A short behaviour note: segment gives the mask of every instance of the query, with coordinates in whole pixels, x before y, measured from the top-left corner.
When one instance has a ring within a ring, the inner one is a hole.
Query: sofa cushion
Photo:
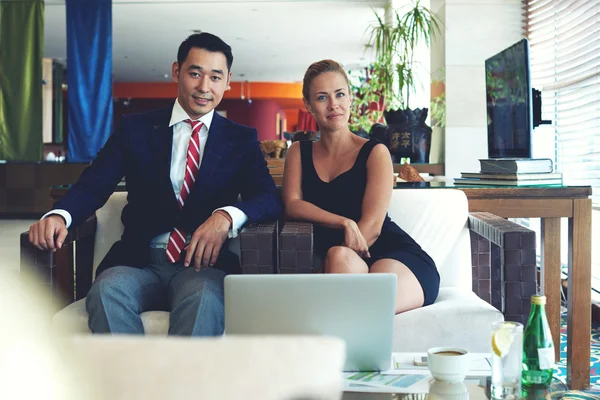
[[[58,312],[53,317],[52,322],[53,326],[60,331],[71,333],[85,333],[89,334],[90,330],[88,326],[88,314],[85,305],[85,298],[70,304],[66,307]],[[142,320],[146,334],[155,335],[166,335],[168,331],[169,321],[169,312],[163,311],[148,311],[141,314]]]
[[[397,189],[392,191],[392,197],[388,211],[390,218],[395,222],[415,240],[432,258],[435,262],[441,277],[441,287],[453,286],[470,289],[471,281],[471,269],[470,256],[470,246],[468,226],[468,201],[463,191],[454,189]],[[465,257],[455,257],[461,254]]]
[[[473,293],[454,288],[441,288],[439,295],[435,303],[429,306],[396,315],[394,325],[394,335],[393,352],[423,352],[432,347],[443,346],[461,347],[473,352],[490,352],[491,328],[492,322],[503,321],[503,316],[500,312]]]
[[[473,293],[454,288],[442,288],[436,302],[432,305],[400,314],[395,317],[393,352],[422,352],[431,347],[440,346],[449,346],[462,347],[474,352],[489,352],[490,334],[489,328],[493,322],[503,320],[502,314],[490,305],[482,300]],[[53,324],[55,328],[72,333],[89,333],[88,323],[88,315],[85,308],[85,300],[80,300],[71,304],[56,314],[53,319]],[[146,333],[150,335],[166,335],[168,331],[169,313],[162,311],[152,311],[142,313],[142,320]]]
[[[97,226],[96,231],[94,247],[93,275],[95,278],[96,268],[116,241],[120,240],[123,232],[123,226],[121,220],[121,214],[124,207],[127,203],[127,192],[115,192],[110,196],[105,205],[96,211]]]

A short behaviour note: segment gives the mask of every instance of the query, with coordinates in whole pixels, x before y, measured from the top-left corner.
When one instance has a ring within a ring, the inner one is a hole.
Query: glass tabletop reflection
[[[362,392],[344,392],[342,400],[490,400],[490,377],[483,377],[481,378],[467,378],[464,382],[453,384],[441,382],[431,379],[429,382],[429,393],[375,393],[366,391]],[[568,389],[566,385],[555,377],[549,390],[540,389],[530,390],[523,394],[522,400],[555,400],[562,399],[563,395]]]

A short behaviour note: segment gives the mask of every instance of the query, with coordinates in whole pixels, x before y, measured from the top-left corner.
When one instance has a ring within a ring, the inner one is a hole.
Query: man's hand
[[[201,267],[212,267],[217,261],[221,248],[227,238],[231,224],[228,218],[223,215],[219,212],[215,212],[212,216],[207,219],[203,224],[199,226],[192,236],[190,242],[185,248],[186,252],[184,266],[189,267],[192,263],[198,272]]]
[[[30,226],[29,233],[29,240],[32,245],[41,250],[46,250],[55,251],[61,248],[64,241],[68,233],[64,219],[58,215],[51,215]]]
[[[350,248],[356,252],[360,257],[365,258],[370,258],[370,254],[368,250],[368,244],[355,221],[348,219],[344,225],[344,245]]]

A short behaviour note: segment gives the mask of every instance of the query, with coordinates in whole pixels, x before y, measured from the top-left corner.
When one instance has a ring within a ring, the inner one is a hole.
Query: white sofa
[[[466,197],[462,191],[453,189],[394,189],[389,216],[414,238],[434,259],[441,275],[441,289],[437,300],[433,305],[396,315],[393,351],[425,351],[428,347],[449,345],[463,347],[474,352],[489,352],[491,323],[504,319],[502,313],[480,298],[472,291],[471,252],[468,205]],[[104,207],[97,212],[97,226],[94,248],[94,270],[114,240],[119,238],[122,227],[120,221],[120,211],[126,202],[125,193],[114,193]],[[89,332],[84,298],[69,305],[54,316],[54,324],[74,332]],[[160,311],[142,313],[142,318],[147,333],[164,335],[167,331],[169,313]],[[233,247],[240,246],[234,242]]]

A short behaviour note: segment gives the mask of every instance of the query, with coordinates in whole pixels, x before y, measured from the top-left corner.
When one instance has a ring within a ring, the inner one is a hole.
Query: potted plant
[[[428,162],[431,136],[431,128],[425,124],[428,111],[428,107],[412,109],[408,108],[411,93],[415,92],[414,57],[415,50],[421,42],[429,44],[431,37],[440,31],[438,22],[428,9],[422,6],[419,0],[415,0],[411,8],[401,15],[398,11],[388,6],[385,13],[391,13],[390,23],[375,13],[376,23],[370,27],[367,47],[373,49],[376,60],[370,75],[376,77],[376,81],[364,87],[361,94],[366,101],[380,105],[387,123],[391,131],[386,133],[383,138],[395,158],[410,157],[411,162]]]
[[[393,21],[388,23],[375,13],[376,23],[370,27],[368,47],[375,51],[376,64],[383,88],[385,110],[404,109],[408,107],[411,93],[415,91],[414,69],[415,65],[414,53],[418,45],[423,42],[429,45],[432,36],[440,31],[439,23],[429,10],[420,4],[420,0],[415,0],[412,7],[403,15],[388,5],[385,13],[391,13]]]

